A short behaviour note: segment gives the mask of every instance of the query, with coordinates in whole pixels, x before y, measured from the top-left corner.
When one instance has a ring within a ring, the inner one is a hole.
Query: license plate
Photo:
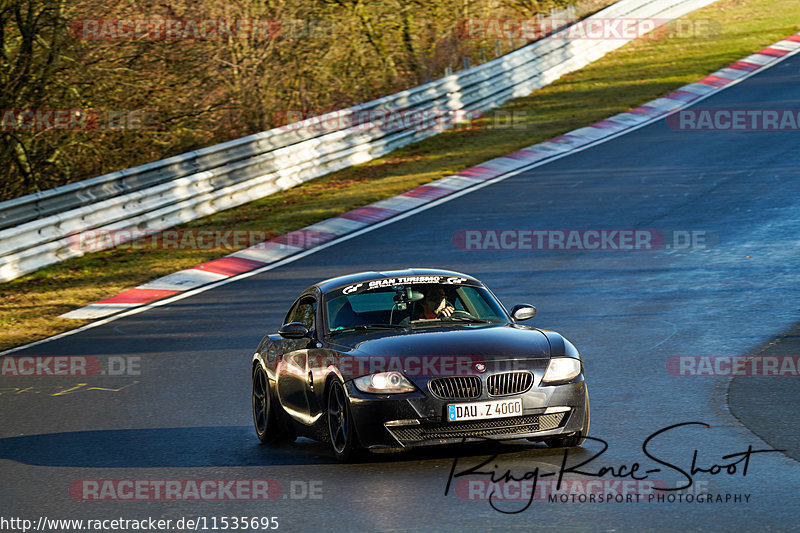
[[[447,409],[447,417],[449,422],[468,420],[491,419],[516,416],[522,416],[522,398],[517,399],[497,400],[478,402],[453,404],[448,404]]]

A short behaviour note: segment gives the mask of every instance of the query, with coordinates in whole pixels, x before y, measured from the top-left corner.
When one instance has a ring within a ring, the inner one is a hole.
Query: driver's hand
[[[446,304],[448,303],[443,299],[439,306],[437,307],[436,311],[436,315],[439,316],[450,317],[454,311],[454,307]]]

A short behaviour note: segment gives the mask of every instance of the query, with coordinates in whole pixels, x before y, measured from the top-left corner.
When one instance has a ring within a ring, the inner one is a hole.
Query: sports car
[[[262,338],[252,359],[252,410],[257,437],[264,443],[292,440],[299,435],[329,443],[337,460],[348,461],[360,450],[401,449],[417,446],[486,440],[530,439],[555,447],[577,446],[583,443],[589,429],[589,405],[582,361],[578,350],[559,333],[520,324],[537,314],[532,305],[515,305],[509,312],[479,280],[463,273],[434,269],[409,269],[384,272],[363,272],[324,280],[306,289],[291,306],[279,330]]]

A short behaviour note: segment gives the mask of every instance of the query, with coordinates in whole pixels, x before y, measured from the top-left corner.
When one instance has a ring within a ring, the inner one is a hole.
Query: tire
[[[544,443],[551,448],[560,448],[581,446],[585,440],[585,435],[580,432],[564,437],[552,437],[543,439]]]
[[[343,384],[337,379],[333,379],[330,384],[327,396],[327,418],[328,436],[332,450],[337,460],[346,462],[354,458],[358,446],[348,397]]]
[[[253,375],[252,403],[253,419],[256,433],[260,441],[265,444],[271,444],[280,441],[294,440],[290,434],[281,426],[279,422],[272,404],[272,400],[269,387],[269,380],[267,374],[260,365],[254,368]]]

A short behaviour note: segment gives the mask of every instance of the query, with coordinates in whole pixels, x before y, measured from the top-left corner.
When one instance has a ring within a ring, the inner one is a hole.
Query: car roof
[[[459,272],[441,269],[423,268],[408,268],[408,269],[385,271],[367,271],[336,277],[321,281],[314,285],[323,293],[368,280],[384,279],[397,277],[424,276],[461,277],[479,284],[483,285],[480,281],[473,277]]]

